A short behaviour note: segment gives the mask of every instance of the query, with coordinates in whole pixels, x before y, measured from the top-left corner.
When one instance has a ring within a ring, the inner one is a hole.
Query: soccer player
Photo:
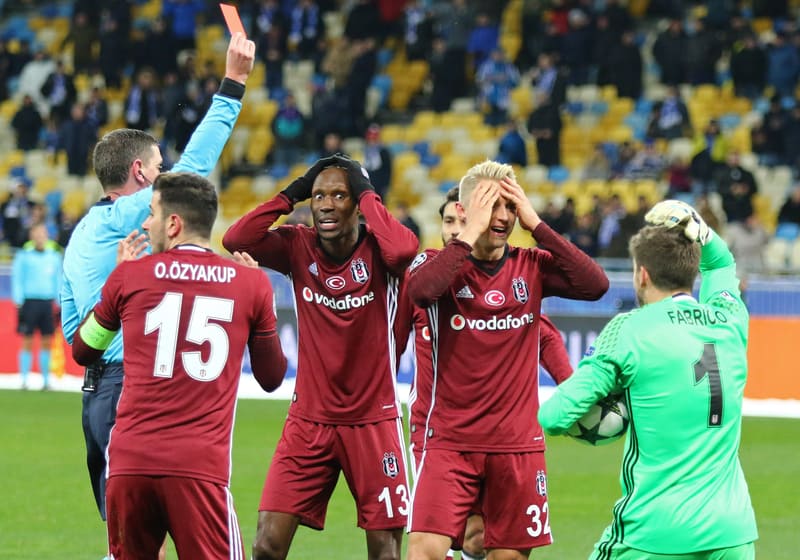
[[[299,355],[296,387],[284,429],[268,471],[259,508],[258,528],[252,554],[256,560],[285,558],[299,524],[322,530],[328,502],[342,470],[357,504],[359,527],[365,529],[369,559],[398,559],[409,504],[400,408],[395,386],[396,347],[392,330],[398,303],[398,282],[417,250],[417,238],[388,213],[358,162],[336,155],[318,161],[286,189],[236,222],[225,234],[222,244],[229,250],[247,251],[262,265],[288,275],[292,282],[297,306]],[[279,217],[290,213],[296,204],[309,198],[314,226],[294,225],[272,226]],[[366,223],[359,225],[359,213]]]
[[[94,149],[94,168],[105,195],[76,226],[65,252],[61,298],[63,334],[71,345],[77,327],[97,302],[104,282],[116,265],[117,244],[133,230],[139,228],[148,215],[152,191],[149,187],[160,171],[162,160],[156,139],[144,132],[128,129],[119,129],[106,134]],[[241,34],[234,34],[228,46],[225,77],[206,115],[195,131],[174,171],[191,171],[206,176],[212,171],[229,136],[240,110],[245,81],[253,66],[255,45]],[[87,450],[87,464],[94,495],[101,517],[105,520],[105,452],[109,432],[114,423],[116,404],[122,384],[123,366],[123,342],[121,336],[117,336],[99,361],[87,368],[84,385],[83,408],[83,426]]]
[[[17,331],[22,337],[22,344],[18,357],[18,363],[23,389],[28,389],[28,376],[32,366],[32,347],[33,335],[37,331],[41,334],[38,354],[39,368],[43,381],[42,390],[49,389],[50,353],[52,337],[55,331],[54,310],[54,303],[58,301],[62,264],[62,253],[50,246],[47,229],[44,224],[37,224],[31,227],[29,234],[30,242],[16,252],[12,266],[12,298],[18,310],[18,324]]]
[[[108,449],[107,501],[109,552],[115,560],[156,557],[168,531],[181,558],[231,559],[244,557],[242,541],[229,489],[233,421],[244,350],[249,349],[254,377],[267,392],[279,387],[287,365],[279,343],[271,283],[259,269],[238,265],[211,252],[209,239],[217,211],[215,186],[199,175],[188,173],[163,173],[154,181],[150,215],[144,223],[154,255],[119,264],[105,283],[100,300],[74,336],[73,355],[78,363],[87,366],[100,358],[122,327],[125,346],[123,389]]]
[[[413,305],[403,291],[398,321],[398,341],[407,340],[409,331],[414,331],[415,374],[408,402],[409,409],[410,457],[414,474],[422,459],[425,420],[429,410],[433,376],[430,330],[425,309]],[[542,365],[559,384],[572,374],[572,369],[560,332],[545,315],[541,315],[541,322],[539,355]],[[479,560],[485,557],[483,519],[477,509],[467,520],[461,551],[461,560]],[[458,214],[458,186],[448,190],[445,201],[439,209],[442,240],[444,244],[458,236],[464,226],[464,219]],[[453,551],[449,550],[447,558],[453,558]]]
[[[744,475],[738,458],[743,395],[747,374],[748,313],[740,295],[734,258],[724,241],[705,224],[693,208],[679,201],[663,201],[654,206],[645,217],[647,224],[628,243],[634,267],[633,282],[640,308],[611,319],[572,375],[540,409],[539,419],[547,434],[562,434],[598,400],[613,392],[622,392],[631,418],[620,476],[622,496],[613,508],[613,519],[592,552],[591,559],[728,560],[749,560],[755,557],[753,541],[759,536]],[[699,269],[701,277],[699,300],[690,295]]]
[[[538,354],[541,298],[553,295],[578,299],[598,299],[608,290],[608,280],[599,265],[544,224],[517,183],[511,166],[488,160],[469,169],[459,184],[459,212],[467,218],[463,230],[440,251],[430,249],[416,257],[409,270],[408,293],[416,304],[427,309],[430,328],[433,381],[428,412],[423,429],[424,450],[418,470],[410,517],[409,560],[441,559],[461,533],[468,516],[477,503],[485,524],[484,541],[491,558],[528,558],[531,548],[551,544],[547,500],[543,432],[535,420],[538,407]],[[510,247],[506,242],[517,220],[547,250]]]

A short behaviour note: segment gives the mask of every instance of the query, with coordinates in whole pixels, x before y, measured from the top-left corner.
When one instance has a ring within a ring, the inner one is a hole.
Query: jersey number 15
[[[204,382],[212,381],[220,376],[227,362],[229,351],[229,339],[226,330],[220,324],[208,323],[211,319],[230,323],[233,316],[234,301],[229,299],[196,296],[193,303],[185,338],[187,342],[200,346],[208,340],[210,348],[208,360],[203,363],[200,350],[182,351],[180,355],[184,371],[193,379]],[[177,349],[183,293],[167,292],[159,304],[147,313],[144,335],[158,331],[158,337],[153,375],[157,377],[172,378]]]

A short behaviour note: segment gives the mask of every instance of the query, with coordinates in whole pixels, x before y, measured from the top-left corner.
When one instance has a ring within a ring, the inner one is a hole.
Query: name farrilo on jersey
[[[302,297],[307,302],[325,306],[333,310],[342,311],[363,307],[375,299],[374,292],[370,291],[369,293],[359,296],[353,296],[349,294],[341,298],[333,298],[329,296],[315,292],[307,286],[302,289]]]
[[[450,325],[453,330],[458,331],[467,328],[471,330],[484,331],[494,331],[518,329],[534,323],[535,318],[533,313],[527,313],[517,317],[510,314],[504,317],[493,316],[489,319],[480,319],[466,318],[462,315],[458,314],[453,315],[450,320]]]

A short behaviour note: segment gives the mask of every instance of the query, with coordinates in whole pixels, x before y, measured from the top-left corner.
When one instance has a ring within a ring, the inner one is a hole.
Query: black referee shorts
[[[42,299],[26,299],[20,309],[18,315],[18,326],[17,330],[18,334],[25,336],[32,336],[37,329],[42,335],[52,335],[55,330],[55,325],[53,313],[53,301]]]

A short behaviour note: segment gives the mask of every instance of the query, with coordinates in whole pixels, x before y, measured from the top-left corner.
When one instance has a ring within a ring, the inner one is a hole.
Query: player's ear
[[[457,214],[460,220],[464,221],[466,218],[466,211],[465,207],[460,201],[456,201],[455,205]]]

